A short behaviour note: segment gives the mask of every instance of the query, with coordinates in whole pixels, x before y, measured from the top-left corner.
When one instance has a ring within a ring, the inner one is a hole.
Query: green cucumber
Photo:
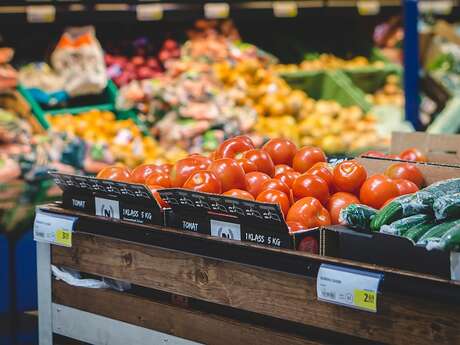
[[[435,242],[440,240],[443,235],[453,227],[455,227],[460,226],[460,220],[454,220],[450,221],[444,222],[433,227],[422,236],[420,238],[417,242],[417,246],[418,245],[426,246],[429,242]]]
[[[440,220],[448,218],[460,218],[460,193],[453,194],[448,194],[436,199],[433,204],[433,208],[436,219]]]
[[[370,230],[370,222],[377,212],[376,210],[368,206],[360,204],[351,204],[341,210],[339,216],[339,222],[345,225],[363,230]]]
[[[436,199],[448,194],[460,193],[460,178],[456,178],[437,182],[413,194],[400,196],[381,209],[373,219],[371,223],[371,229],[374,231],[379,231],[382,226],[393,222],[399,219],[422,213],[424,214],[428,214],[432,213],[433,204]]]
[[[419,215],[414,215],[406,218],[400,219],[388,225],[384,225],[380,228],[380,232],[392,235],[402,236],[410,229],[415,226],[419,226],[427,223],[431,221],[431,217],[427,215],[421,214],[417,214]]]
[[[436,249],[439,250],[444,250],[449,251],[453,249],[457,249],[460,245],[460,223],[459,225],[451,226],[447,232],[437,241],[431,241],[427,243],[427,249],[430,250]]]
[[[415,243],[419,240],[421,236],[422,236],[433,227],[434,227],[436,223],[432,222],[430,222],[419,225],[414,226],[408,230],[402,236],[410,240]]]

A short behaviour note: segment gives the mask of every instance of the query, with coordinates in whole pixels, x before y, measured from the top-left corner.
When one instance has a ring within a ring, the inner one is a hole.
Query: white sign
[[[272,3],[273,8],[273,12],[275,17],[285,18],[289,18],[296,17],[298,13],[297,3],[293,1],[276,1]]]
[[[375,15],[379,13],[380,11],[380,2],[376,0],[359,0],[361,1],[357,1],[356,5],[358,10],[359,15]]]
[[[206,18],[209,19],[221,19],[226,18],[229,16],[230,12],[230,7],[228,3],[206,3],[204,6],[204,13]]]
[[[107,218],[120,219],[120,213],[119,202],[115,200],[106,199],[104,198],[100,198],[96,197],[95,200],[95,214],[98,216],[102,216]]]
[[[49,23],[55,21],[56,10],[54,6],[50,5],[32,5],[26,7],[26,11],[27,21],[31,23]]]
[[[241,241],[241,228],[239,224],[221,221],[213,220],[210,221],[211,231],[211,235],[217,237],[235,240]]]
[[[142,21],[150,21],[161,20],[163,17],[163,8],[161,4],[141,4],[136,6],[136,12],[137,20]]]
[[[371,272],[353,269],[327,264],[322,264],[319,270],[317,278],[317,296],[319,300],[350,307],[373,312],[377,312],[377,304],[378,288],[383,276],[382,274]]]
[[[34,237],[35,241],[49,243],[67,247],[71,247],[72,243],[72,235],[74,224],[77,218],[68,216],[54,214],[41,211],[37,207],[34,225]]]
[[[424,1],[419,1],[418,4],[418,8],[421,13],[426,14],[430,14],[430,13],[442,15],[447,15],[451,13],[454,5],[454,2],[451,0],[439,0],[435,1],[431,0],[426,0]]]

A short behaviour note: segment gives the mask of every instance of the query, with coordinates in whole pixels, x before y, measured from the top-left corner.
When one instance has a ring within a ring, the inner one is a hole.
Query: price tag
[[[73,217],[47,213],[37,209],[34,224],[34,237],[35,241],[49,243],[67,247],[72,247],[72,233],[74,226],[74,224],[77,218]]]
[[[276,1],[274,2],[273,3],[273,12],[275,17],[286,18],[292,18],[297,16],[298,14],[298,10],[297,3],[292,1]]]
[[[359,14],[364,16],[365,15],[375,15],[379,13],[380,11],[380,2],[375,0],[361,0],[356,2],[356,4],[358,11]]]
[[[241,241],[241,228],[240,224],[214,220],[210,220],[211,232],[211,236]]]
[[[141,4],[136,6],[136,12],[137,20],[142,21],[154,21],[161,20],[163,17],[163,6],[160,4]]]
[[[319,270],[317,280],[317,295],[319,300],[362,310],[373,312],[377,312],[377,303],[378,289],[380,282],[383,278],[383,274],[347,268],[326,264],[322,264]]]
[[[40,5],[32,6],[32,5],[26,7],[26,11],[27,21],[30,23],[49,23],[54,21],[55,20],[56,10],[54,6],[50,5]]]
[[[454,4],[452,0],[438,0],[436,1],[419,1],[418,4],[418,8],[421,13],[426,14],[432,13],[434,14],[445,15],[449,15],[452,11]]]
[[[230,13],[230,7],[228,3],[206,3],[204,6],[204,13],[206,18],[209,19],[219,19],[228,18]]]

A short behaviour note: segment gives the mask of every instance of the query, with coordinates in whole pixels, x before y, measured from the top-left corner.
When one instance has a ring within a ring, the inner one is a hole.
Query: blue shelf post
[[[416,130],[421,128],[421,124],[419,116],[420,97],[419,92],[419,72],[420,68],[419,53],[418,19],[418,0],[403,0],[404,6],[404,78],[405,100],[405,109],[406,119],[411,122]]]

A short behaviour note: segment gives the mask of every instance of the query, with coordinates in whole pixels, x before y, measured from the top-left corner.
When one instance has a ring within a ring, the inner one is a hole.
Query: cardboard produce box
[[[318,253],[319,230],[308,230],[290,234],[279,205],[246,200],[225,196],[198,192],[182,189],[164,189],[159,191],[160,195],[171,206],[171,212],[167,212],[165,219],[167,227],[205,234],[217,237],[258,244],[278,248],[295,249],[306,236],[310,242],[308,252]]]
[[[320,254],[383,266],[437,276],[442,278],[460,280],[460,266],[459,261],[460,253],[426,249],[415,245],[406,238],[378,232],[368,232],[360,231],[341,226],[331,226],[320,229]],[[460,178],[460,167],[422,163],[414,163],[420,169],[428,185],[435,182],[451,178]],[[398,162],[393,160],[374,158],[358,158],[358,161],[366,167],[368,174],[381,173],[390,165]]]
[[[398,154],[405,149],[413,147],[417,148],[428,157],[428,162],[432,163],[456,165],[460,165],[460,135],[454,134],[431,134],[423,132],[414,132],[410,133],[404,132],[393,132],[392,137],[390,151],[391,154]]]
[[[114,220],[122,220],[140,224],[145,224],[164,225],[164,218],[163,211],[148,189],[144,185],[138,184],[133,184],[82,176],[73,175],[51,172],[50,174],[63,192],[63,207],[85,213],[90,215],[99,216]]]

